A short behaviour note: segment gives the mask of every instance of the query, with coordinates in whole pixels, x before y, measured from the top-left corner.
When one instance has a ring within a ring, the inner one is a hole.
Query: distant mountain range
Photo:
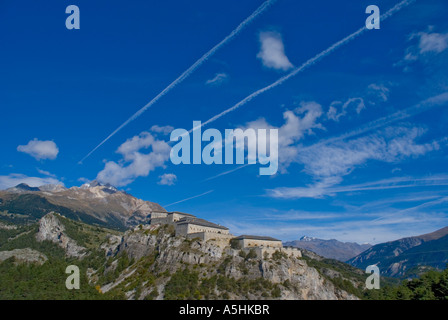
[[[448,226],[434,232],[418,236],[404,238],[397,240],[375,245],[353,258],[346,262],[358,268],[364,269],[369,265],[377,265],[382,275],[401,278],[414,277],[419,275],[430,267],[438,269],[445,269],[448,262]]]
[[[60,185],[46,185],[36,188],[23,183],[16,186],[0,192],[0,221],[15,224],[28,224],[35,223],[48,213],[55,212],[76,221],[80,221],[93,225],[123,230],[127,230],[141,224],[148,222],[150,214],[155,211],[167,211],[157,203],[141,200],[108,184],[103,185],[95,180],[80,187],[66,188]],[[284,245],[297,247],[314,252],[320,256],[341,261],[363,270],[370,265],[377,265],[384,276],[400,278],[416,277],[429,268],[445,269],[448,262],[448,226],[431,233],[392,241],[375,245],[343,242],[334,239],[325,240],[304,236],[298,240],[285,242]]]
[[[109,184],[103,185],[96,180],[78,187],[66,188],[60,185],[46,185],[39,187],[31,187],[26,184],[20,184],[15,187],[0,191],[0,214],[5,219],[15,223],[20,222],[19,220],[34,222],[41,218],[48,213],[54,211],[72,219],[108,227],[118,228],[123,230],[148,221],[149,214],[154,211],[166,211],[161,206],[155,203],[138,199],[127,193],[119,190]]]
[[[291,241],[283,243],[285,244],[283,245],[296,247],[312,251],[323,257],[339,260],[344,262],[356,256],[372,246],[369,244],[360,244],[352,242],[342,242],[334,239],[328,240],[319,239],[311,237],[303,236],[298,240]]]

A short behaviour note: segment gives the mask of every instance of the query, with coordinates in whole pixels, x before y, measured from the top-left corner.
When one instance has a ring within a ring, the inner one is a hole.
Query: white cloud
[[[84,177],[81,177],[77,179],[79,181],[83,183],[88,183],[92,181],[91,179],[88,179]]]
[[[448,176],[440,175],[436,175],[422,178],[408,177],[402,177],[386,179],[359,184],[339,186],[334,186],[342,181],[342,177],[328,177],[321,180],[312,185],[305,187],[279,188],[267,190],[267,195],[274,198],[285,199],[312,198],[318,199],[326,196],[330,196],[339,193],[349,193],[363,191],[381,190],[398,189],[420,187],[448,186]],[[395,199],[395,202],[404,202],[405,200],[401,199],[399,200]],[[415,198],[413,201],[417,201]]]
[[[327,119],[339,122],[340,119],[348,115],[350,110],[353,110],[356,114],[360,114],[362,110],[366,109],[366,105],[374,105],[378,102],[386,102],[389,98],[389,94],[390,90],[383,84],[371,83],[367,88],[361,96],[350,98],[344,102],[340,101],[333,101],[330,106],[326,114]]]
[[[37,169],[37,170],[40,174],[51,177],[55,178],[57,177],[56,175],[44,170],[42,170],[38,168]]]
[[[398,62],[393,65],[396,66],[403,66],[403,71],[407,72],[411,70],[411,64],[416,62],[420,60],[424,62],[427,60],[427,56],[431,56],[439,54],[445,51],[448,47],[448,33],[422,32],[411,34],[408,40],[410,41],[417,40],[415,43],[406,48],[404,58]]]
[[[373,83],[368,86],[368,93],[371,95],[377,96],[382,102],[384,102],[388,101],[389,97],[390,89],[385,86],[382,84],[377,84]]]
[[[37,160],[46,159],[52,159],[50,160],[56,159],[59,152],[57,145],[52,141],[46,140],[48,141],[41,141],[35,138],[34,140],[29,141],[27,145],[20,145],[17,147],[17,151],[29,154]]]
[[[419,43],[418,45],[420,54],[431,52],[434,53],[440,53],[444,51],[444,50],[448,48],[448,33],[444,34],[436,33],[429,33],[421,32],[416,35],[419,37]]]
[[[423,155],[430,151],[439,149],[439,145],[435,142],[423,144],[418,144],[415,140],[424,134],[424,130],[416,127],[412,128],[402,127],[388,127],[381,131],[367,136],[347,141],[336,141],[332,144],[324,145],[299,150],[297,161],[304,165],[304,172],[313,177],[316,183],[304,187],[288,188],[278,188],[267,191],[268,196],[276,198],[319,198],[339,192],[344,192],[351,191],[344,188],[340,189],[333,187],[341,182],[343,177],[349,174],[359,166],[363,165],[368,161],[380,161],[394,163],[408,157],[415,157]]]
[[[327,113],[327,118],[338,122],[340,118],[346,115],[347,115],[347,111],[348,107],[353,106],[355,107],[355,110],[358,115],[365,107],[364,101],[362,98],[356,97],[358,98],[352,98],[348,99],[345,103],[343,103],[339,101],[333,101],[331,104]],[[341,105],[343,106],[339,108],[340,104]],[[340,109],[340,112],[338,112],[338,109]]]
[[[279,127],[272,126],[263,117],[254,121],[248,122],[245,126],[240,129],[244,130],[250,128],[255,130],[260,129],[278,129],[278,155],[271,154],[273,159],[277,158],[280,165],[280,171],[284,171],[289,165],[293,161],[297,158],[298,150],[297,142],[298,142],[306,135],[310,135],[314,134],[314,129],[323,129],[323,126],[316,120],[322,116],[322,108],[320,104],[313,102],[301,102],[299,107],[292,110],[288,110],[283,113],[283,117],[286,123]],[[265,137],[259,136],[257,141],[268,146],[270,145],[269,134]],[[262,139],[267,139],[264,143]]]
[[[285,71],[293,67],[292,63],[289,60],[285,54],[284,47],[281,35],[277,32],[267,31],[269,32],[260,32],[259,39],[261,46],[259,53],[257,54],[257,58],[261,59],[264,66],[275,69]]]
[[[170,147],[165,141],[157,140],[150,132],[143,132],[139,135],[129,139],[125,142],[117,149],[117,153],[121,154],[123,158],[119,163],[112,161],[106,162],[104,169],[98,173],[97,180],[104,183],[109,183],[117,187],[127,185],[133,182],[136,178],[148,176],[150,172],[154,170],[158,167],[165,167],[165,163],[169,160],[170,151]],[[143,149],[151,149],[150,153],[145,153],[139,152]]]
[[[153,125],[150,129],[150,131],[157,133],[162,133],[160,134],[166,135],[170,134],[174,129],[174,127],[167,125],[168,126],[163,126]]]
[[[308,149],[299,155],[299,161],[305,165],[305,171],[310,174],[317,177],[326,177],[336,175],[345,175],[349,173],[358,165],[362,164],[368,160],[376,160],[392,162],[404,157],[421,155],[438,147],[437,145],[429,144],[416,144],[415,139],[423,134],[424,130],[419,128],[393,127],[388,127],[380,132],[345,142],[343,141],[338,141],[332,144]]]
[[[159,177],[160,180],[159,180],[158,184],[162,185],[166,185],[170,186],[175,184],[177,180],[177,176],[175,174],[167,173],[160,176]]]
[[[21,174],[13,174],[15,173],[4,176],[0,176],[0,190],[5,189],[16,186],[21,183],[24,183],[32,187],[37,187],[48,184],[54,184],[65,185],[57,179],[51,177],[47,177],[43,178],[39,177],[29,177],[25,175]]]
[[[229,77],[228,74],[224,73],[216,73],[214,77],[213,78],[206,81],[206,84],[209,85],[213,86],[217,86],[227,81],[228,81]]]

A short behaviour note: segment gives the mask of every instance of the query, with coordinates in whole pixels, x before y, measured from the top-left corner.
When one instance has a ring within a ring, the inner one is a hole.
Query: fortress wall
[[[199,238],[199,239],[204,241],[213,240],[222,240],[227,245],[231,238],[233,238],[233,235],[228,234],[224,234],[205,232],[198,232],[194,233],[191,233],[187,234],[187,238],[191,239],[195,238]]]
[[[302,255],[300,249],[292,247],[284,247],[283,249],[282,247],[282,252],[284,252],[290,256],[292,255],[292,256],[296,258],[298,257],[302,257]]]
[[[167,212],[151,212],[150,215],[151,219],[154,218],[165,218],[169,215],[168,214]]]
[[[282,242],[280,241],[259,240],[255,239],[240,239],[242,240],[238,240],[242,248],[251,247],[268,247],[281,248],[282,246]]]
[[[202,226],[193,224],[188,224],[188,233],[195,233],[202,232],[218,234],[229,234],[229,230],[213,228],[211,227]]]
[[[176,224],[175,226],[175,230],[176,236],[182,235],[180,236],[187,236],[189,232],[189,226],[188,224],[184,224],[180,225]]]
[[[257,254],[257,258],[261,259],[265,257],[265,253],[267,253],[267,258],[271,258],[273,254],[277,251],[283,252],[284,253],[295,258],[301,257],[302,256],[300,250],[296,248],[270,247],[246,247],[242,249],[246,254],[250,252],[252,249]]]

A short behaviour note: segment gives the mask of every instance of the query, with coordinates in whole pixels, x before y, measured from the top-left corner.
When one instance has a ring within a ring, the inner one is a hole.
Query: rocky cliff
[[[39,227],[38,231],[36,235],[36,239],[41,242],[47,240],[52,242],[56,244],[65,250],[67,256],[81,258],[87,254],[86,248],[80,246],[72,239],[66,235],[65,230],[65,226],[61,222],[58,217],[57,213],[49,213],[42,218],[39,222]]]
[[[230,247],[222,242],[210,240],[206,242],[198,240],[189,240],[185,238],[175,236],[168,226],[142,226],[124,233],[121,242],[116,249],[115,257],[132,262],[112,281],[103,284],[101,288],[102,292],[107,292],[113,290],[130,288],[125,295],[131,299],[142,299],[148,296],[157,299],[162,299],[172,297],[171,287],[174,275],[178,274],[188,275],[193,274],[196,290],[201,293],[201,286],[209,285],[206,298],[253,299],[265,299],[269,298],[286,299],[356,299],[358,298],[338,288],[314,268],[309,266],[305,260],[291,257],[280,253],[269,259],[258,259]],[[111,274],[117,270],[119,263],[111,263],[109,267],[105,269],[104,275]],[[141,279],[143,286],[136,286],[136,279]],[[228,286],[229,282],[236,287]]]
[[[175,235],[173,225],[140,225],[123,233],[118,231],[95,226],[72,220],[55,213],[49,213],[40,219],[36,225],[15,225],[8,223],[8,228],[0,229],[0,259],[0,264],[10,276],[21,280],[17,282],[8,282],[8,292],[15,297],[19,291],[20,296],[46,297],[50,294],[76,298],[76,293],[67,293],[64,286],[66,266],[74,264],[80,268],[84,281],[82,293],[82,298],[101,299],[249,299],[356,299],[360,292],[350,291],[356,287],[362,289],[364,279],[354,281],[345,277],[348,272],[340,272],[314,254],[307,254],[302,258],[297,258],[278,252],[267,258],[260,259],[253,253],[231,248],[228,242],[223,241],[191,239]],[[38,291],[55,275],[59,280],[50,282],[55,285],[52,293]],[[31,288],[23,274],[24,270],[34,275]],[[344,281],[351,283],[348,287],[339,285]],[[30,265],[40,265],[38,269]],[[16,267],[20,263],[20,272]]]

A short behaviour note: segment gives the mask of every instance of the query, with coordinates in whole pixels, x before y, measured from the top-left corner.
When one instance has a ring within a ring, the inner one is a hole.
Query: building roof
[[[184,217],[177,222],[178,225],[187,224],[192,224],[202,226],[219,229],[226,230],[228,230],[228,228],[217,224],[215,224],[206,220],[198,218],[194,218]]]
[[[272,241],[282,241],[271,237],[265,236],[246,235],[242,235],[235,238],[236,239],[241,240],[246,239],[255,240]]]
[[[177,214],[186,216],[191,217],[195,217],[194,215],[186,213],[174,211],[175,212],[168,212],[168,214]]]

